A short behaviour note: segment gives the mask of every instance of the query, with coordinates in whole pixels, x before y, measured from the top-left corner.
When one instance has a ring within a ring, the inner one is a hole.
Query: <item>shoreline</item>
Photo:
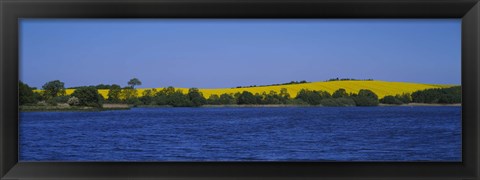
[[[129,110],[133,108],[175,108],[177,107],[170,106],[148,105],[134,106],[126,104],[105,104],[102,108],[88,107],[82,107],[48,106],[19,106],[19,112],[81,112],[109,111],[112,110]],[[363,107],[361,106],[332,106],[310,105],[286,104],[275,104],[253,105],[252,104],[246,105],[231,104],[229,105],[205,105],[195,108],[270,108],[293,107],[321,107],[319,108],[328,107]],[[380,104],[377,106],[368,106],[371,107],[401,107],[399,106],[408,107],[443,107],[441,106],[450,107],[461,107],[461,104],[438,104],[416,103],[411,103],[407,104],[402,104],[398,105],[394,104]]]
[[[417,107],[421,106],[426,107],[430,106],[431,107],[438,107],[445,106],[452,107],[461,106],[461,104],[460,103],[456,104],[438,104],[418,103],[411,103],[407,104],[402,104],[398,105],[394,104],[380,104],[377,106],[332,106],[312,105],[306,105],[286,104],[275,104],[255,105],[234,105],[236,104],[228,105],[206,105],[199,107],[202,108],[212,108],[233,107],[391,107],[404,106]]]
[[[129,105],[125,104],[105,104],[100,108],[96,107],[80,106],[69,106],[64,104],[60,104],[56,106],[49,106],[29,105],[19,106],[19,112],[96,112],[100,111],[119,110],[128,110],[132,108]]]
[[[461,103],[449,104],[441,104],[437,103],[433,104],[425,103],[410,103],[406,104],[402,104],[398,105],[394,104],[379,104],[378,106],[388,107],[391,106],[412,106],[410,107],[417,106],[424,106],[428,107],[429,106],[433,107],[450,106],[459,106],[463,105]]]

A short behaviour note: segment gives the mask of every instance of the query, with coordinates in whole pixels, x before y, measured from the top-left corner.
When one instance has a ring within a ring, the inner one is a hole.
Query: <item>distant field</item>
[[[280,92],[281,88],[286,88],[291,97],[295,97],[300,89],[319,90],[323,90],[332,93],[336,90],[342,88],[349,92],[357,93],[361,89],[368,89],[374,92],[381,98],[387,95],[393,95],[405,93],[411,93],[418,90],[433,88],[451,87],[452,85],[424,84],[415,83],[397,82],[375,81],[331,81],[327,82],[315,82],[300,84],[269,86],[259,87],[237,88],[229,88],[207,89],[199,89],[207,99],[210,95],[215,94],[219,95],[225,93],[233,93],[247,91],[254,93],[260,93],[273,91]],[[102,89],[98,92],[105,98],[107,98],[108,90]],[[145,89],[152,89],[150,88],[138,88],[138,93],[140,97]],[[67,89],[65,93],[69,94],[73,93],[74,89]],[[185,93],[188,93],[188,88],[175,88],[180,89]],[[158,91],[164,88],[156,88]]]

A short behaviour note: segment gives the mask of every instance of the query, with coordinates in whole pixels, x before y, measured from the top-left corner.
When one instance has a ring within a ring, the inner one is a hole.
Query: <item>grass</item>
[[[295,97],[300,89],[321,90],[331,93],[341,88],[345,89],[349,93],[357,93],[361,89],[367,89],[371,90],[381,98],[388,95],[393,95],[405,93],[411,93],[420,90],[435,88],[440,88],[451,87],[452,85],[431,84],[427,84],[403,82],[372,81],[363,81],[355,80],[353,81],[338,81],[318,82],[314,82],[298,84],[284,85],[270,86],[256,87],[234,88],[200,89],[200,90],[206,98],[210,97],[213,93],[219,95],[224,93],[231,94],[239,92],[248,91],[254,93],[260,93],[273,91],[280,92],[281,88],[286,88],[291,97]],[[99,92],[104,98],[108,98],[108,89],[100,89]],[[144,90],[152,88],[138,88],[138,95],[141,96]],[[68,95],[73,93],[74,89],[67,89],[66,94]],[[175,88],[181,90],[185,93],[188,93],[188,88]],[[162,90],[164,88],[154,88],[158,91]]]

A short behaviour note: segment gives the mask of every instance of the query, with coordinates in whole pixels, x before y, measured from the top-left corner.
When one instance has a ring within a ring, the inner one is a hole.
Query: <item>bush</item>
[[[409,93],[402,93],[402,95],[398,95],[398,94],[394,97],[398,99],[401,101],[406,104],[407,103],[411,103],[412,101],[411,94]]]
[[[155,104],[154,99],[154,97],[156,93],[156,89],[152,88],[153,89],[148,89],[144,90],[142,97],[138,98],[143,104],[147,105],[151,105]]]
[[[54,97],[47,100],[46,102],[51,105],[55,106],[59,104],[60,103],[67,103],[67,102],[70,97],[68,96],[56,96],[58,97]]]
[[[377,106],[379,103],[378,96],[373,92],[371,90],[361,89],[359,92],[353,99],[355,102],[356,106]]]
[[[202,93],[196,88],[190,88],[187,95],[189,99],[191,102],[192,106],[197,107],[204,105],[206,103],[206,99],[204,98]]]
[[[296,99],[300,99],[305,102],[311,105],[319,105],[322,99],[329,98],[331,98],[331,96],[328,92],[324,91],[316,91],[314,90],[312,91],[304,89],[301,89],[298,93],[296,97]]]
[[[74,96],[78,98],[80,102],[79,103],[80,107],[81,106],[102,107],[103,99],[104,98],[100,95],[95,87],[85,87],[77,89],[72,93],[71,97],[72,96]]]
[[[298,105],[309,105],[309,104],[300,99],[288,99],[285,104]]]
[[[45,101],[48,105],[55,106],[59,105],[58,104],[57,102],[51,99],[49,99]]]
[[[183,94],[181,90],[177,90],[172,94],[167,96],[167,104],[176,107],[189,107],[193,106],[192,102],[190,101],[188,96],[184,94]]]
[[[120,98],[123,99],[127,100],[129,99],[138,98],[138,94],[137,90],[129,87],[125,87],[127,88],[122,89],[120,93]]]
[[[44,95],[48,98],[46,99],[52,98],[57,96],[61,96],[65,95],[65,90],[64,83],[58,80],[54,80],[56,81],[51,81],[44,84],[42,87],[44,90]]]
[[[167,105],[168,103],[168,99],[167,95],[161,92],[157,93],[153,98],[153,103],[155,103],[157,105]]]
[[[388,96],[383,97],[385,98],[380,99],[380,103],[387,104],[394,104],[399,105],[405,103],[399,99],[395,96],[388,95]]]
[[[74,97],[70,97],[67,102],[70,106],[78,106],[80,103],[79,99],[77,97],[73,96]]]
[[[451,103],[461,103],[461,86],[454,86],[456,87],[444,88],[438,88],[422,90],[414,92],[411,96],[412,98],[412,102],[421,103],[446,103],[450,104]]]
[[[218,95],[214,94],[212,94],[207,100],[207,104],[214,105],[219,105],[221,104],[220,99],[220,97]]]
[[[221,95],[220,96],[219,98],[220,104],[236,104],[237,101],[234,96],[233,96],[229,94],[225,94],[225,93]]]
[[[139,98],[133,97],[128,99],[127,99],[124,101],[128,104],[131,104],[135,106],[135,107],[140,105],[144,105],[144,104]]]
[[[371,98],[365,97],[355,97],[354,99],[356,106],[377,106],[379,104],[378,100],[375,100]]]
[[[120,86],[115,84],[114,84],[110,86],[109,91],[107,97],[107,101],[111,103],[117,103],[121,102],[120,98],[121,92],[122,91]]]
[[[337,90],[332,94],[333,99],[334,98],[341,98],[348,97],[349,95],[346,91],[346,90],[342,88]]]
[[[267,93],[263,93],[264,98],[262,103],[265,104],[285,104],[289,96],[289,95],[285,88],[282,88],[281,92],[279,95],[278,93],[274,91],[270,91],[270,93],[266,94]]]
[[[335,107],[356,106],[354,105],[356,105],[355,101],[351,98],[347,98],[346,97],[342,98],[330,98],[322,99],[320,103],[320,104],[324,106]]]
[[[253,93],[246,91],[244,91],[239,95],[238,100],[238,104],[256,104],[257,102],[256,96],[252,94]]]
[[[305,89],[301,89],[298,93],[296,97],[296,99],[299,99],[311,105],[319,105],[321,100],[321,97],[314,91],[307,90]]]
[[[28,85],[23,83],[20,80],[19,85],[19,104],[21,105],[33,103],[37,102],[37,100],[36,93],[33,92],[33,88],[29,87]]]

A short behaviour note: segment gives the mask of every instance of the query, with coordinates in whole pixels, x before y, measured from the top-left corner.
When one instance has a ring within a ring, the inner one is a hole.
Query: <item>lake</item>
[[[19,137],[19,161],[26,161],[461,161],[461,107],[440,106],[436,107],[418,107],[395,106],[391,107],[265,107],[243,108],[134,108],[130,110],[91,112],[20,112]]]

